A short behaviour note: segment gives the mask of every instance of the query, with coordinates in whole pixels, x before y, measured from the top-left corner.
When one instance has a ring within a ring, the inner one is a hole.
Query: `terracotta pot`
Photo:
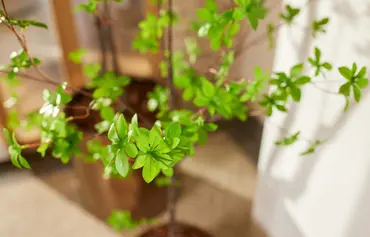
[[[211,235],[197,228],[196,227],[181,223],[176,223],[174,227],[174,236],[172,237],[211,237]],[[139,236],[141,237],[168,237],[168,224],[158,226],[151,229]]]
[[[82,205],[89,211],[98,217],[104,219],[109,216],[114,209],[127,210],[131,211],[135,218],[147,218],[154,217],[161,213],[166,209],[167,193],[167,188],[158,188],[154,183],[148,184],[142,179],[141,172],[134,171],[127,179],[103,179],[103,166],[100,162],[89,164],[85,163],[83,159],[79,158],[74,158],[73,164],[76,175],[80,183],[80,193]],[[133,81],[132,84],[125,89],[125,93],[127,96],[127,102],[138,112],[154,123],[155,119],[155,114],[145,111],[144,104],[146,104],[146,95],[148,91],[152,90],[155,85],[152,81]],[[81,150],[86,152],[86,143],[89,136],[91,140],[92,132],[94,128],[94,124],[100,121],[99,114],[95,111],[91,111],[90,115],[87,119],[75,121],[77,125],[84,133],[84,139],[81,145]],[[72,106],[89,106],[90,99],[77,93],[70,104]],[[70,109],[66,109],[66,113],[70,116],[81,115],[84,111]],[[110,144],[105,135],[100,137],[102,144]],[[131,116],[130,114],[125,117]]]

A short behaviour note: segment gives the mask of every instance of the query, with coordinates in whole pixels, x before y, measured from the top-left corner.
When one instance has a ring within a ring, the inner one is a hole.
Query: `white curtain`
[[[344,99],[340,96],[324,92],[321,90],[336,91],[343,82],[337,68],[344,65],[351,66],[354,61],[360,66],[367,66],[370,71],[370,0],[313,0],[310,4],[305,0],[294,0],[286,3],[301,7],[303,11],[293,26],[282,28],[279,32],[274,65],[274,71],[287,71],[294,64],[306,60],[307,56],[312,56],[315,46],[321,48],[323,60],[331,62],[336,68],[324,78],[315,78],[316,86],[308,85],[303,92],[303,98],[300,104],[291,104],[288,115],[276,113],[265,122],[259,165],[259,177],[253,212],[254,219],[273,237],[370,237],[370,95],[364,90],[361,103],[351,105],[349,111],[343,114]],[[312,40],[309,28],[312,20],[330,16],[330,22],[327,28],[327,34],[320,35],[317,39]],[[300,130],[303,140],[290,147],[279,148],[274,145],[275,141],[284,136]],[[313,154],[306,157],[298,154],[308,146],[304,140],[317,140],[329,139]],[[313,75],[312,71],[308,70],[305,72]]]

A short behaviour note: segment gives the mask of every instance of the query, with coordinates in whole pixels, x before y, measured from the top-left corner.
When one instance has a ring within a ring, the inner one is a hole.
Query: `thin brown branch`
[[[52,85],[57,87],[61,85],[62,84],[53,80],[45,80],[41,78],[27,74],[28,73],[18,72],[17,75],[23,78],[38,82],[47,84]],[[67,88],[75,92],[78,92],[85,96],[90,98],[92,97],[91,93],[88,92],[81,89],[75,88],[67,84],[66,87]],[[10,70],[0,70],[0,73],[6,74],[9,73]]]
[[[112,28],[113,27],[111,23],[105,25],[107,33],[107,37],[111,52],[112,62],[113,66],[113,70],[115,73],[120,75],[121,73],[120,67],[119,66],[118,53],[116,45],[114,39],[114,34]],[[105,0],[104,3],[104,12],[105,20],[108,20],[106,21],[111,22],[111,12],[110,5],[108,2],[108,0]]]
[[[106,43],[104,39],[104,28],[103,24],[100,19],[99,16],[95,16],[95,22],[98,33],[98,38],[100,49],[102,65],[102,72],[105,72],[107,69],[107,50]]]
[[[6,7],[5,2],[4,0],[1,0],[1,2],[4,12],[6,18],[8,18],[8,12]]]
[[[72,116],[68,118],[67,117],[67,121],[83,120],[84,119],[88,118],[90,115],[90,108],[85,106],[68,106],[67,104],[66,108],[69,108],[77,110],[84,110],[85,112],[85,114],[76,116]]]
[[[167,33],[167,50],[169,54],[168,59],[167,85],[169,89],[169,109],[171,110],[175,109],[175,90],[173,80],[173,18],[173,0],[168,0],[168,9],[170,16],[170,20]],[[176,169],[174,167],[174,173],[171,178],[170,183],[168,189],[168,197],[167,206],[169,214],[168,237],[175,237],[176,215],[176,200],[175,202],[176,197],[177,189],[176,185],[177,181]]]

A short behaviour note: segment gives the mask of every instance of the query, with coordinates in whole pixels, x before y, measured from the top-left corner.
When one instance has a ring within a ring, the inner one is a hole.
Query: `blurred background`
[[[19,170],[10,165],[5,143],[1,139],[0,151],[0,236],[8,237],[77,236],[113,236],[117,235],[106,224],[105,219],[113,209],[126,209],[131,211],[135,217],[156,217],[159,223],[167,221],[166,204],[166,188],[144,184],[139,174],[125,181],[102,179],[102,168],[98,165],[75,162],[65,165],[50,157],[40,158],[36,152],[30,150],[25,156],[31,162],[32,170]],[[180,166],[181,188],[177,199],[178,219],[201,228],[217,237],[264,236],[254,226],[250,218],[251,201],[255,191],[258,155],[261,141],[263,117],[253,117],[246,122],[232,121],[218,121],[220,129],[210,137],[207,145],[197,148],[195,157],[184,160]],[[83,13],[74,14],[73,26],[67,26],[71,22],[66,12],[84,0],[14,0],[5,1],[9,12],[14,18],[39,20],[49,25],[49,31],[32,27],[27,31],[28,43],[32,55],[43,60],[41,67],[45,72],[60,82],[64,81],[71,73],[66,70],[66,63],[63,57],[64,51],[68,47],[62,43],[76,44],[74,38],[78,39],[78,46],[89,49],[88,62],[99,61],[99,41],[93,17]],[[112,12],[115,37],[119,53],[120,62],[122,73],[140,80],[158,81],[158,69],[152,65],[156,59],[151,55],[140,55],[132,50],[131,43],[137,33],[139,21],[143,19],[145,13],[152,10],[144,0],[127,0],[125,4],[116,4]],[[256,45],[247,52],[242,52],[242,56],[233,67],[232,73],[235,78],[248,77],[257,64],[268,70],[272,67],[273,51],[268,51],[267,41]],[[22,84],[17,88],[20,97],[16,107],[21,119],[28,113],[39,109],[43,105],[42,91],[53,86],[21,78]],[[175,27],[175,49],[184,49],[184,37],[191,35],[186,26],[195,13],[195,9],[203,5],[204,1],[191,0],[187,1],[175,1],[175,10],[183,21]],[[0,24],[0,65],[8,63],[10,53],[21,49],[14,36],[8,29]],[[16,136],[21,143],[26,144],[37,142],[39,138],[39,131],[26,131],[20,128],[16,130]],[[236,46],[241,47],[245,41],[253,41],[259,34],[245,27],[240,35]],[[203,46],[205,53],[197,65],[197,70],[204,71],[215,56]],[[1,99],[6,102],[11,96],[10,91],[3,82],[0,93]],[[148,226],[124,232],[124,236],[136,236]],[[68,34],[66,28],[71,27],[76,29],[78,35]],[[279,3],[272,1],[273,9],[279,10]],[[5,107],[3,117],[8,112]]]

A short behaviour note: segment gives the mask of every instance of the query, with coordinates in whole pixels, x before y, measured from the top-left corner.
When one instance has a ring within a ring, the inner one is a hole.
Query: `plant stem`
[[[110,23],[112,19],[111,18],[111,10],[110,5],[108,2],[108,0],[105,0],[104,3],[104,12],[105,20],[109,22],[109,24],[106,24],[107,37],[111,52],[113,68],[113,70],[116,74],[120,75],[121,73],[118,61],[118,54],[116,45],[114,41],[114,36],[112,28],[112,24]]]
[[[85,114],[81,115],[68,117],[67,120],[68,121],[80,120],[88,118],[90,115],[90,108],[85,106],[68,106],[67,104],[66,108],[69,108],[77,110],[85,110]]]
[[[169,89],[169,109],[172,110],[176,108],[175,101],[175,90],[173,82],[173,27],[172,29],[173,21],[173,16],[172,12],[173,8],[173,0],[168,0],[168,9],[170,16],[170,20],[168,28],[167,34],[168,66],[168,72],[167,85]],[[168,237],[175,237],[176,213],[176,204],[175,202],[177,190],[176,183],[177,178],[176,177],[176,170],[174,167],[174,173],[171,179],[168,189],[168,207],[169,216],[168,233]]]
[[[95,18],[96,27],[98,32],[98,37],[100,49],[102,65],[102,72],[105,72],[107,69],[107,50],[106,45],[104,39],[104,27],[102,22],[98,15]]]

